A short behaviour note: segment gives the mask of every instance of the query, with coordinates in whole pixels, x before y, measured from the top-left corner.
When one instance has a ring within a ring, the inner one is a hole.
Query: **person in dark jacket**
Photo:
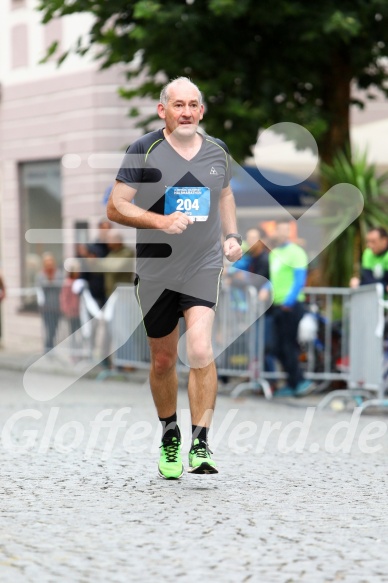
[[[93,243],[85,245],[85,256],[82,261],[82,271],[80,275],[80,278],[86,281],[88,285],[90,293],[98,305],[99,308],[102,308],[106,301],[105,284],[104,271],[96,270],[97,264],[97,259],[104,257],[101,253],[100,247]]]

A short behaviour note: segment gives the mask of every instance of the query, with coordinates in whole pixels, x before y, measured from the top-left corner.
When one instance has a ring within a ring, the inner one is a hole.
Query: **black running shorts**
[[[135,281],[136,296],[142,312],[145,329],[148,337],[159,338],[166,336],[174,330],[183,314],[184,310],[194,306],[205,306],[216,310],[217,306],[221,281],[222,269],[203,269],[185,283],[152,281],[137,277]]]

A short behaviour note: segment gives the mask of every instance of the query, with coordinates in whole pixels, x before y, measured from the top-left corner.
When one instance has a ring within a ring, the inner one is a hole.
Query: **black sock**
[[[204,427],[195,425],[192,425],[192,443],[197,438],[201,441],[205,441],[207,444],[207,437],[209,429],[208,427]]]
[[[162,440],[166,439],[164,438],[180,437],[179,429],[177,423],[177,416],[176,411],[173,415],[167,418],[158,418],[162,424]]]

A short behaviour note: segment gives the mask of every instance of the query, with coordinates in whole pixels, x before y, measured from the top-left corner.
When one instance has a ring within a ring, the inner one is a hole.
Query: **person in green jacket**
[[[362,255],[360,277],[352,277],[350,281],[350,287],[355,288],[360,285],[364,285],[376,283],[381,283],[384,288],[385,295],[387,295],[388,289],[388,233],[383,227],[373,227],[368,232],[366,238],[366,248]]]
[[[275,392],[274,396],[302,396],[309,393],[315,386],[309,381],[305,380],[299,362],[300,349],[297,337],[299,323],[305,313],[303,288],[306,280],[308,260],[307,255],[303,248],[290,241],[290,223],[286,221],[279,221],[276,226],[275,237],[277,246],[269,253],[269,261],[270,283],[266,284],[259,293],[260,300],[264,301],[268,299],[272,285],[274,346],[276,356],[280,362],[287,376],[287,385]]]

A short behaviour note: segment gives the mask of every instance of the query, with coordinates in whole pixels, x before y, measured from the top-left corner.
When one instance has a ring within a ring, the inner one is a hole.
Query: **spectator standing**
[[[1,273],[0,274],[0,303],[4,300],[6,295],[6,291],[5,286],[4,279]]]
[[[248,273],[248,283],[255,286],[259,290],[260,290],[264,282],[257,281],[257,279],[249,276],[249,274],[256,274],[269,279],[269,254],[264,242],[265,235],[260,228],[252,228],[247,231],[246,236],[246,241],[249,249],[247,253],[247,264],[246,268]]]
[[[101,249],[94,243],[90,243],[79,249],[83,255],[81,259],[82,270],[79,277],[80,285],[77,285],[77,291],[83,294],[86,311],[90,319],[90,352],[93,356],[97,343],[97,333],[99,329],[104,328],[102,333],[103,335],[102,343],[105,344],[105,326],[100,326],[101,321],[101,315],[100,311],[106,302],[104,270],[102,262],[106,259],[101,257]],[[104,359],[101,364],[106,367]]]
[[[297,244],[290,242],[290,222],[279,221],[276,225],[275,236],[277,247],[272,250],[269,255],[270,281],[272,285],[273,301],[272,313],[273,311],[274,345],[275,353],[287,375],[287,386],[274,392],[276,396],[301,396],[310,392],[313,387],[312,383],[305,380],[299,362],[300,349],[297,337],[299,323],[304,313],[304,299],[303,288],[305,284],[307,272],[307,253]],[[259,293],[259,297],[263,302],[269,298],[270,285],[265,285]]]
[[[388,289],[388,233],[383,227],[373,227],[368,232],[366,238],[366,248],[362,254],[361,267],[361,272],[360,277],[352,277],[350,281],[350,287],[355,288],[360,285],[364,285],[376,283],[380,283],[383,285],[385,294],[387,295]]]
[[[134,250],[127,247],[123,244],[123,237],[121,232],[117,229],[108,231],[106,241],[108,246],[109,252],[105,259],[106,267],[104,274],[105,286],[105,292],[107,300],[112,295],[118,285],[128,285],[134,282],[135,276],[134,260],[135,254]],[[111,350],[112,331],[111,326],[111,322],[109,319],[105,322],[104,333],[104,341],[103,346],[104,354],[110,354]],[[106,367],[111,366],[110,356],[106,356],[102,364]]]
[[[260,227],[249,229],[246,234],[246,240],[249,247],[247,268],[248,274],[248,280],[249,284],[255,286],[259,292],[266,282],[262,280],[258,280],[250,275],[255,274],[263,277],[269,280],[270,276],[269,271],[269,252],[264,242],[267,239],[265,233]],[[273,356],[273,342],[274,338],[273,331],[273,315],[272,306],[269,306],[264,315],[264,370],[270,372],[275,372],[275,364]],[[256,354],[258,354],[259,331],[257,326]]]
[[[79,312],[80,304],[80,297],[79,293],[75,293],[73,290],[74,281],[78,279],[80,275],[80,263],[75,259],[72,265],[71,265],[67,275],[64,280],[60,295],[60,304],[61,312],[67,319],[69,323],[70,331],[73,335],[80,327],[80,316]]]
[[[95,247],[97,250],[97,257],[106,257],[110,251],[108,243],[108,238],[110,231],[112,228],[112,224],[105,216],[98,222],[98,234],[97,238],[94,242]]]
[[[245,239],[248,250],[244,254],[241,259],[234,263],[229,270],[229,274],[231,277],[232,293],[236,294],[244,292],[240,289],[243,286],[252,285],[259,291],[269,278],[269,253],[267,248],[264,243],[265,237],[265,233],[259,228],[251,228],[247,230]],[[274,372],[275,368],[274,360],[271,354],[273,351],[273,325],[272,310],[270,306],[265,315],[264,341],[265,345],[265,358],[264,367],[266,371]],[[258,355],[259,347],[259,327],[257,320],[256,325],[256,339],[255,354]],[[253,276],[253,274],[263,276],[260,279]],[[251,364],[251,366],[257,366],[257,361]]]
[[[262,276],[269,280],[269,256],[268,251],[263,241],[265,235],[260,228],[250,228],[246,233],[246,242],[247,250],[241,258],[230,267],[228,273],[232,279],[232,284],[237,285],[254,285],[259,290],[265,281],[258,281],[257,278],[251,277],[250,274],[254,274]]]
[[[108,231],[107,238],[107,243],[109,251],[106,257],[107,263],[107,268],[104,275],[105,283],[105,294],[107,298],[111,295],[119,284],[129,284],[133,283],[135,277],[134,268],[134,260],[135,254],[133,249],[126,247],[123,243],[122,233],[121,233],[117,229]]]
[[[43,254],[42,261],[42,269],[37,275],[36,282],[38,298],[38,303],[43,320],[45,333],[44,346],[46,352],[53,348],[56,334],[61,313],[60,308],[60,301],[59,299],[63,281],[63,277],[62,273],[58,268],[53,254],[47,252]]]
[[[0,304],[2,303],[6,296],[6,292],[4,280],[2,275],[0,272]],[[1,310],[0,312],[0,339],[2,335],[2,319]]]
[[[85,245],[85,255],[82,259],[82,271],[79,278],[86,281],[91,295],[99,308],[102,308],[106,301],[105,284],[104,273],[99,265],[97,260],[105,256],[101,255],[101,247],[93,243]]]

